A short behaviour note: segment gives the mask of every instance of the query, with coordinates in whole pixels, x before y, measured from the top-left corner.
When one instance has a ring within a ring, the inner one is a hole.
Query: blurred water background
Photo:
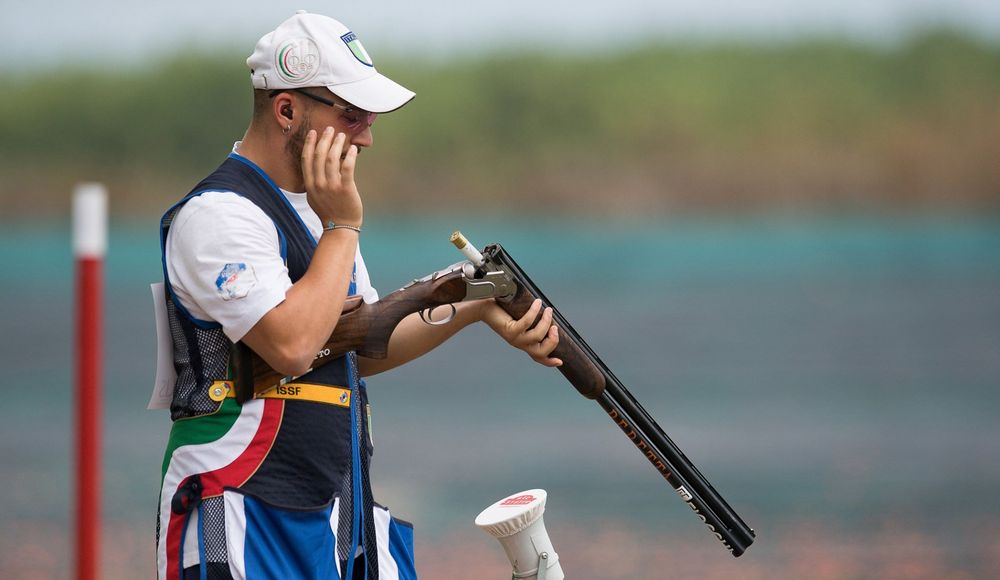
[[[365,256],[376,287],[384,294],[461,258],[446,240],[458,228],[479,245],[501,242],[759,536],[747,555],[733,560],[595,404],[580,397],[558,373],[535,365],[482,328],[469,328],[434,353],[372,380],[375,495],[417,526],[417,563],[423,578],[507,578],[511,571],[498,544],[471,524],[478,511],[509,493],[539,486],[549,491],[546,523],[570,579],[761,578],[988,578],[1000,564],[1000,279],[1000,12],[989,4],[921,2],[920,11],[955,16],[906,25],[904,3],[884,1],[883,21],[857,2],[847,2],[825,28],[822,10],[783,28],[736,7],[695,10],[694,35],[653,8],[616,14],[616,34],[593,45],[571,31],[600,29],[573,12],[561,37],[548,5],[513,43],[513,21],[498,17],[494,29],[459,10],[469,27],[451,40],[436,35],[423,53],[368,15],[372,36],[396,51],[383,51],[357,27],[381,69],[420,95],[406,110],[378,118],[375,147],[362,156],[359,182],[366,199]],[[10,80],[0,101],[0,357],[7,396],[0,411],[0,578],[72,577],[73,273],[68,212],[71,186],[84,179],[106,182],[111,190],[111,240],[106,267],[104,578],[152,578],[154,513],[169,418],[146,410],[155,359],[149,284],[161,277],[156,224],[162,210],[218,163],[245,128],[250,102],[243,59],[256,39],[294,9],[268,5],[266,23],[245,14],[232,24],[233,44],[212,40],[152,48],[107,65],[109,46],[133,50],[158,34],[124,8],[123,35],[100,43],[60,18],[65,43],[39,43],[36,60],[22,59],[25,32],[8,21],[0,67]],[[74,18],[99,31],[113,2]],[[802,15],[802,8],[774,0],[771,12]],[[27,3],[4,6],[5,14],[24,15]],[[220,16],[206,7],[200,27]]]
[[[829,577],[880,576],[872,566],[922,565],[925,577],[946,572],[984,578],[1000,557],[1000,508],[993,497],[1000,480],[997,378],[1000,374],[1000,223],[996,220],[678,220],[620,223],[491,221],[478,217],[399,221],[370,217],[364,247],[374,278],[385,293],[458,257],[445,238],[457,226],[480,244],[500,240],[761,537],[748,554],[735,563],[594,404],[582,398],[555,372],[534,366],[483,329],[470,329],[422,360],[370,380],[375,411],[375,490],[394,510],[418,523],[421,563],[451,578],[440,557],[457,558],[447,546],[457,540],[466,556],[486,557],[502,575],[502,552],[470,523],[481,508],[507,493],[538,486],[550,491],[547,520],[568,574],[586,578],[594,565],[607,567],[602,576],[655,578],[656,561],[688,566],[694,577],[719,567],[741,576],[772,577],[829,557],[839,571]],[[6,387],[16,393],[1,409],[4,567],[32,578],[31,569],[64,575],[70,516],[72,265],[66,226],[25,224],[5,227],[2,314]],[[160,455],[169,426],[165,413],[142,410],[149,394],[154,348],[148,283],[158,277],[157,241],[150,223],[115,223],[107,264],[106,501],[106,565],[123,579],[152,557],[152,524]],[[591,549],[603,554],[590,568],[581,561]]]

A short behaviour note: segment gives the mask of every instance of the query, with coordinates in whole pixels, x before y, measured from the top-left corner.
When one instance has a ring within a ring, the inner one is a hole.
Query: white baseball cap
[[[377,113],[390,112],[403,106],[414,97],[415,93],[377,72],[371,59],[356,35],[340,22],[329,17],[300,10],[259,40],[252,55],[247,60],[253,88],[272,90],[325,86],[337,96],[362,109]]]

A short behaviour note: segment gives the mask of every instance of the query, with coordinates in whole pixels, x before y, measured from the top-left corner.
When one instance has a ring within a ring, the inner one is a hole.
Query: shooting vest
[[[210,191],[233,191],[258,206],[273,221],[278,233],[282,255],[293,284],[305,274],[317,243],[301,218],[272,180],[251,161],[234,153],[162,217],[161,248],[177,379],[171,406],[173,425],[164,460],[157,530],[159,578],[184,578],[184,554],[197,553],[210,578],[245,577],[252,569],[267,577],[349,578],[355,552],[363,546],[369,579],[379,578],[379,558],[391,560],[401,572],[412,568],[412,556],[400,555],[401,545],[391,550],[393,533],[412,551],[412,529],[403,522],[391,519],[373,500],[367,472],[372,450],[367,413],[367,395],[352,352],[296,379],[294,383],[312,391],[330,389],[326,402],[274,398],[249,400],[241,406],[226,391],[231,390],[233,375],[230,360],[233,345],[217,322],[196,320],[174,295],[167,272],[165,254],[167,234],[175,215],[188,200]],[[350,562],[348,570],[338,570],[338,560]],[[185,535],[192,527],[198,530],[197,539]],[[356,292],[353,280],[349,292]]]

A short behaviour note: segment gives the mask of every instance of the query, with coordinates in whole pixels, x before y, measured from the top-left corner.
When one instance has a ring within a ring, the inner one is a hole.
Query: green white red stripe
[[[177,580],[180,576],[179,559],[182,531],[188,519],[185,515],[174,515],[171,510],[171,501],[177,490],[193,475],[200,475],[203,487],[202,497],[221,495],[223,486],[239,486],[252,476],[269,452],[279,428],[284,408],[284,401],[276,399],[247,401],[239,411],[239,415],[229,428],[216,439],[203,443],[182,445],[170,450],[160,495],[160,536],[157,548],[158,579]],[[174,425],[175,430],[196,429],[197,422],[212,416],[178,421]],[[236,403],[228,398],[223,405]],[[217,422],[218,426],[226,426],[224,422]],[[172,432],[171,441],[176,438]]]

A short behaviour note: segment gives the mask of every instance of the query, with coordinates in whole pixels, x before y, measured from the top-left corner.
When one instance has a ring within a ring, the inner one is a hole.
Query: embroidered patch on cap
[[[340,37],[349,48],[358,61],[367,66],[374,66],[370,57],[366,51],[355,33],[349,32]]]
[[[280,76],[290,84],[302,85],[311,80],[319,71],[321,58],[319,50],[315,42],[308,38],[297,38],[286,41],[275,54],[275,63]]]
[[[246,297],[250,290],[256,284],[256,277],[252,266],[248,267],[245,263],[228,263],[221,270],[215,282],[216,288],[222,299],[227,301]]]

